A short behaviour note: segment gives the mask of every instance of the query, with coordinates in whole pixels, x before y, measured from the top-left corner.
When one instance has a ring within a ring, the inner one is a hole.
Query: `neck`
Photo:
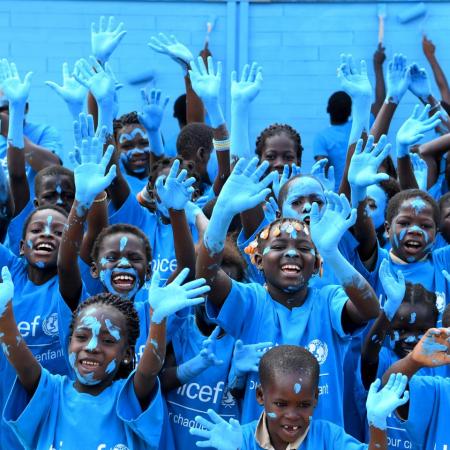
[[[296,307],[302,306],[305,302],[308,294],[308,288],[307,283],[303,286],[296,292],[285,292],[284,290],[267,283],[266,288],[269,293],[273,299],[282,305],[289,309]]]
[[[31,281],[36,285],[42,285],[52,278],[57,275],[57,267],[45,268],[39,268],[28,264],[27,270],[27,274],[30,281]]]

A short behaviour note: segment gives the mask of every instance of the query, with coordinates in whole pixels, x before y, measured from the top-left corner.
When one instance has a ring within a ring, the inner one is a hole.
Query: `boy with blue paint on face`
[[[220,450],[258,450],[263,449],[274,450],[299,449],[306,450],[329,449],[364,450],[387,449],[386,418],[394,409],[408,400],[408,393],[404,391],[408,379],[400,374],[392,375],[387,386],[379,391],[380,380],[372,384],[367,402],[370,427],[370,445],[363,444],[345,433],[341,427],[325,420],[318,419],[315,410],[320,399],[318,389],[320,368],[316,359],[304,348],[291,345],[281,345],[270,350],[262,357],[259,369],[261,383],[256,392],[258,403],[265,408],[259,419],[241,427],[238,421],[232,419],[228,422],[213,412],[209,410],[209,421],[199,417],[204,429],[191,429],[191,434],[208,440],[197,441],[197,447],[210,447]]]
[[[319,216],[319,206],[313,203],[311,214],[311,230],[305,223],[292,219],[281,219],[271,224],[258,235],[258,241],[252,244],[254,261],[264,273],[266,280],[265,288],[258,284],[243,284],[232,281],[219,268],[227,229],[234,215],[254,207],[264,199],[270,190],[266,188],[274,178],[272,174],[261,179],[268,166],[267,161],[257,168],[257,158],[249,162],[240,160],[222,190],[200,247],[197,263],[197,273],[203,275],[211,283],[211,293],[208,298],[207,312],[226,332],[248,344],[271,340],[275,344],[293,343],[307,347],[315,354],[322,366],[321,392],[337,405],[333,410],[319,407],[319,416],[328,418],[338,424],[342,423],[342,400],[343,362],[350,334],[377,315],[379,306],[373,290],[342,256],[337,249],[337,243],[343,234],[353,223],[355,213],[344,199],[332,193],[325,195],[328,203],[323,215]],[[329,262],[343,286],[328,286],[321,289],[309,288],[308,283],[312,275],[320,270],[320,255]],[[251,373],[246,388],[242,417],[244,423],[257,418],[259,409],[254,401],[252,393],[258,382],[258,377]],[[333,223],[335,227],[329,228],[328,223]],[[236,316],[236,309],[241,313]]]

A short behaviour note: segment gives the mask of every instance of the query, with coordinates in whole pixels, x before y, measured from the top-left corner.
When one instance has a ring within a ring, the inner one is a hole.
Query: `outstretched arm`
[[[435,80],[440,92],[442,100],[450,104],[450,91],[448,83],[445,74],[442,69],[439,63],[435,54],[435,46],[432,41],[428,39],[426,35],[423,35],[422,46],[424,54],[428,61],[432,69]]]
[[[12,196],[10,190],[9,182],[7,178],[2,165],[0,163],[0,243],[4,243],[3,242],[6,236],[9,224],[14,212],[14,204]]]
[[[356,210],[352,209],[344,194],[338,195],[330,191],[326,195],[327,202],[324,213],[319,215],[319,208],[317,203],[313,203],[311,214],[311,236],[314,243],[323,259],[327,261],[346,293],[349,299],[346,304],[342,316],[342,324],[345,331],[350,332],[377,316],[379,312],[379,304],[375,293],[369,284],[343,256],[338,249],[338,244],[343,234],[356,222]]]
[[[375,100],[372,105],[371,110],[372,114],[376,117],[380,110],[386,96],[386,92],[383,71],[383,64],[386,58],[385,49],[381,43],[379,43],[377,49],[374,54],[373,58],[373,62],[375,78]]]
[[[13,311],[12,303],[14,294],[14,285],[8,268],[4,266],[1,273],[2,283],[0,283],[0,342],[4,353],[9,362],[14,368],[21,383],[24,388],[31,397],[34,393],[39,383],[41,372],[41,367],[29,349],[26,343],[22,338],[17,326]]]
[[[166,321],[167,317],[186,307],[194,306],[204,301],[203,295],[209,291],[209,287],[205,283],[205,279],[197,279],[184,284],[184,282],[189,273],[189,269],[183,269],[175,280],[164,287],[159,287],[160,278],[158,273],[154,273],[149,292],[149,301],[151,309],[151,321],[149,333],[144,352],[136,369],[134,377],[134,386],[136,395],[143,409],[147,408],[150,402],[153,389],[158,375],[163,365],[165,356],[166,344]]]

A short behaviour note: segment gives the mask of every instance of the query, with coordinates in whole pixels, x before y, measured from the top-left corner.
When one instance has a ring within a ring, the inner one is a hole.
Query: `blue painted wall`
[[[335,76],[340,52],[352,52],[356,58],[366,58],[370,63],[377,41],[377,4],[339,4],[335,3],[309,4],[295,3],[277,4],[249,3],[247,20],[240,4],[235,5],[224,3],[169,2],[93,1],[15,1],[0,1],[0,55],[16,62],[21,73],[33,69],[34,75],[30,103],[29,119],[55,124],[61,130],[67,150],[71,147],[71,120],[63,102],[43,82],[47,80],[61,82],[61,64],[67,60],[71,66],[80,57],[88,57],[90,50],[90,24],[101,15],[114,15],[124,23],[128,33],[112,59],[112,65],[120,82],[126,83],[120,93],[120,114],[140,107],[139,88],[125,85],[129,78],[145,71],[153,71],[155,84],[172,98],[164,124],[164,132],[168,136],[176,132],[178,126],[172,116],[172,102],[183,92],[184,86],[181,69],[169,59],[151,51],[146,44],[151,36],[159,32],[173,33],[195,53],[202,48],[208,16],[215,14],[218,18],[211,39],[211,48],[215,57],[224,61],[223,104],[228,108],[227,85],[235,56],[235,64],[241,67],[244,59],[257,60],[264,68],[264,88],[252,107],[250,136],[253,140],[266,125],[275,122],[288,122],[300,130],[306,151],[304,162],[308,167],[312,159],[308,153],[315,133],[328,124],[325,108],[328,96],[340,87]],[[447,41],[450,19],[450,3],[428,3],[428,19],[401,25],[396,20],[397,13],[412,5],[405,3],[394,3],[387,6],[386,43],[388,57],[395,52],[404,52],[410,60],[425,64],[421,49],[421,30],[425,29],[437,46],[437,54],[446,72],[450,69],[450,45]],[[407,93],[391,129],[396,129],[412,108],[414,97]],[[235,29],[231,15],[237,19]],[[433,82],[433,91],[438,92]]]

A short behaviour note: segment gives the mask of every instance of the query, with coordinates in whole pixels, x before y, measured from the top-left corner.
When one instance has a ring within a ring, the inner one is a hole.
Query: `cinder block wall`
[[[166,137],[176,133],[177,125],[172,116],[172,103],[183,92],[184,86],[181,69],[169,59],[153,52],[146,45],[150,37],[158,32],[173,33],[195,53],[201,49],[204,39],[207,19],[212,15],[218,17],[211,39],[211,49],[216,59],[224,60],[224,69],[227,73],[233,69],[226,61],[232,40],[227,30],[231,20],[227,3],[178,2],[84,1],[0,1],[0,25],[2,32],[0,43],[0,55],[16,62],[21,73],[34,70],[29,119],[55,124],[62,132],[67,150],[71,147],[71,119],[63,103],[56,94],[43,84],[47,80],[62,82],[61,65],[66,60],[71,66],[80,57],[87,57],[90,52],[90,24],[101,15],[114,15],[124,23],[128,33],[111,60],[118,79],[126,85],[120,92],[120,114],[140,107],[139,88],[127,85],[127,80],[141,73],[153,73],[155,85],[171,97],[164,125]],[[335,75],[341,52],[352,52],[356,59],[365,58],[373,75],[371,60],[377,43],[377,7],[375,3],[323,3],[319,4],[283,3],[274,4],[250,3],[248,19],[248,43],[245,36],[237,36],[236,53],[243,47],[248,51],[248,60],[255,60],[264,66],[264,88],[252,107],[250,137],[254,139],[262,128],[275,121],[290,123],[300,131],[306,151],[303,164],[309,168],[311,161],[310,150],[314,135],[329,122],[325,111],[327,98],[340,87]],[[396,13],[410,7],[412,3],[395,3],[387,5],[386,39],[387,55],[399,51],[428,68],[421,50],[421,31],[425,30],[437,46],[437,54],[446,72],[450,69],[450,45],[446,40],[450,26],[450,3],[427,3],[428,16],[425,22],[421,20],[402,25],[397,22]],[[407,94],[391,128],[395,131],[411,110],[415,100],[411,94]],[[224,108],[229,103],[226,82],[228,77],[224,77],[223,96]],[[237,64],[240,68],[244,62],[237,54]],[[240,20],[238,3],[236,17]],[[433,89],[437,95],[437,89],[433,81]]]

